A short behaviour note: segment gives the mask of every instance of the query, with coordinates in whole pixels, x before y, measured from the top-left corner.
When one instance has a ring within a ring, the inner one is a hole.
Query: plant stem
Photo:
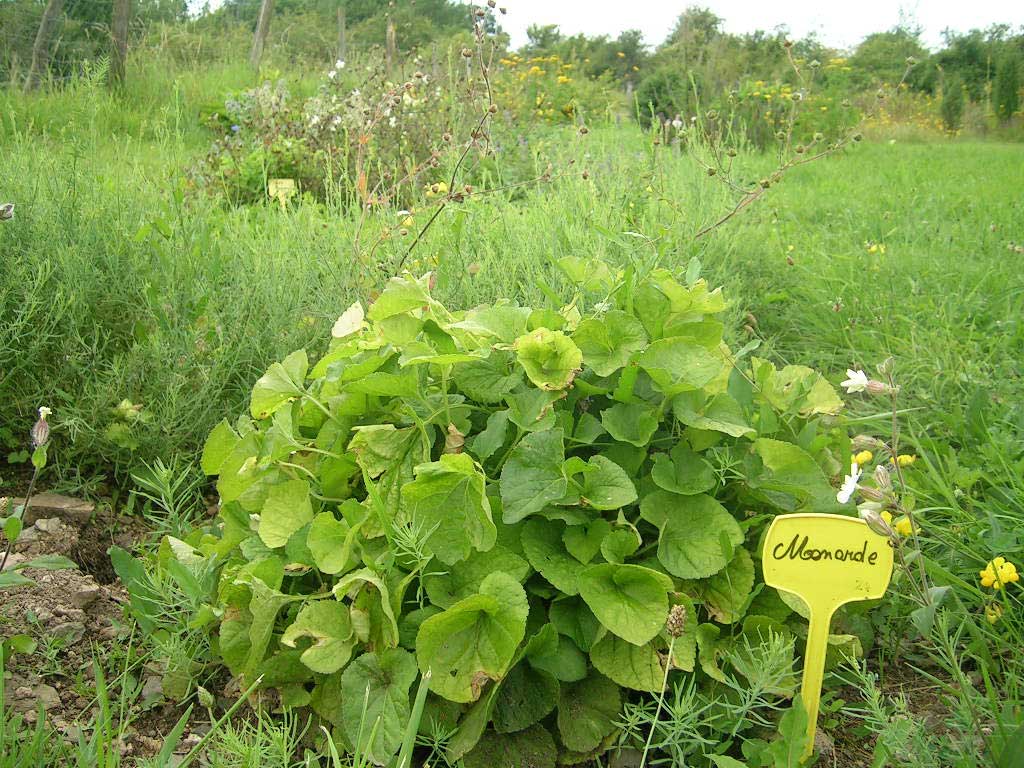
[[[676,638],[671,636],[665,667],[663,682],[659,694],[657,707],[650,728],[641,759],[640,768],[646,768],[648,754],[650,750],[656,726],[661,712],[663,708],[669,673],[671,669],[674,649],[674,645]]]

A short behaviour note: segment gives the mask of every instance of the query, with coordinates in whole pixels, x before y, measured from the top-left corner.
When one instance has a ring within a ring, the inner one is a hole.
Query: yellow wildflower
[[[916,454],[900,454],[896,460],[900,467],[906,467],[916,462],[917,458]]]
[[[909,517],[904,516],[895,521],[893,528],[900,536],[910,536],[913,531],[913,527]]]
[[[986,605],[984,610],[986,618],[990,624],[994,624],[1003,616],[1003,607],[998,603],[992,603]]]
[[[556,81],[560,84],[566,84],[572,82],[571,78],[564,75],[559,75]]]
[[[887,524],[891,526],[893,518],[891,512],[885,510],[880,513],[880,515]]]
[[[617,57],[620,58],[625,58],[626,54],[624,52],[620,51],[619,50],[616,54]]]
[[[870,462],[873,458],[873,453],[869,450],[863,450],[853,455],[853,461],[862,466]]]
[[[1015,565],[1000,555],[987,564],[985,569],[979,572],[982,587],[990,587],[997,590],[1004,588],[1006,584],[1019,581],[1019,575]]]

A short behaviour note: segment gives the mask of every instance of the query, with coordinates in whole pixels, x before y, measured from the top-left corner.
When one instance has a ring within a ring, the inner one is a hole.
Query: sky
[[[1016,28],[1024,25],[1024,0],[913,0],[903,3],[884,0],[779,0],[643,0],[499,0],[508,10],[507,15],[498,17],[503,29],[510,34],[512,44],[515,48],[526,42],[526,28],[531,24],[557,24],[563,33],[616,36],[624,29],[639,28],[648,44],[655,45],[664,40],[681,11],[693,4],[707,6],[724,20],[725,31],[736,33],[769,30],[784,24],[797,39],[815,31],[821,43],[838,48],[851,48],[870,33],[891,28],[901,21],[901,15],[923,28],[922,40],[927,47],[938,48],[942,42],[942,31],[948,28],[959,31],[985,27],[993,23],[1007,23]]]

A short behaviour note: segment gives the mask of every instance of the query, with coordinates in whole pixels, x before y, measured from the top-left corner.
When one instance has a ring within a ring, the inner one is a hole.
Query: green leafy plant
[[[431,296],[431,277],[394,277],[365,314],[357,303],[336,322],[327,353],[312,365],[303,349],[272,365],[253,387],[249,414],[214,428],[201,455],[204,472],[216,476],[221,508],[215,524],[163,547],[160,556],[219,567],[216,605],[199,609],[216,627],[215,650],[244,688],[261,676],[286,708],[309,705],[331,728],[333,742],[383,765],[407,744],[411,691],[419,677],[431,674],[423,722],[452,723],[445,757],[472,765],[511,765],[509,755],[528,754],[537,766],[599,754],[617,741],[621,704],[643,692],[661,692],[667,675],[724,687],[730,679],[762,678],[757,650],[768,643],[793,663],[792,638],[804,622],[783,596],[759,583],[758,536],[776,512],[841,510],[830,482],[850,449],[836,416],[843,404],[826,380],[809,367],[773,365],[723,343],[725,297],[698,278],[695,262],[682,282],[666,270],[635,265],[616,272],[605,264],[572,257],[559,264],[579,289],[561,312],[502,303],[452,312]],[[794,691],[777,682],[758,693],[783,703]],[[678,605],[689,619],[670,635],[665,620]]]

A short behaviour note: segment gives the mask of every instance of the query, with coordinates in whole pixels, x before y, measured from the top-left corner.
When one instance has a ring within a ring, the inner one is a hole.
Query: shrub
[[[964,108],[963,82],[958,76],[954,75],[947,78],[942,91],[941,114],[946,130],[950,132],[955,132],[961,127]]]
[[[420,673],[432,672],[424,722],[451,723],[448,757],[484,766],[495,748],[529,751],[545,764],[599,754],[615,741],[623,701],[660,688],[666,671],[712,686],[756,670],[756,648],[769,638],[790,637],[801,621],[784,597],[759,582],[758,537],[777,511],[841,511],[829,481],[850,449],[833,417],[843,405],[829,383],[808,367],[784,367],[732,353],[722,341],[724,296],[691,273],[685,284],[663,270],[613,272],[603,263],[569,256],[558,264],[580,290],[561,312],[502,303],[453,312],[430,296],[430,276],[393,278],[365,315],[357,302],[336,322],[327,354],[311,366],[303,349],[272,365],[253,387],[249,415],[217,425],[204,446],[202,468],[217,479],[221,508],[215,525],[161,547],[161,556],[202,572],[220,567],[216,604],[203,609],[202,622],[215,622],[218,655],[245,686],[261,675],[286,707],[310,705],[344,743],[383,763],[397,750],[409,708],[410,691]],[[772,693],[780,702],[794,693],[789,683]],[[728,724],[734,735],[752,727],[753,720]],[[665,621],[675,605],[672,648]]]
[[[1020,59],[1014,52],[1008,51],[1001,59],[997,69],[993,93],[993,98],[996,114],[1003,121],[1009,120],[1019,108],[1020,71]]]

